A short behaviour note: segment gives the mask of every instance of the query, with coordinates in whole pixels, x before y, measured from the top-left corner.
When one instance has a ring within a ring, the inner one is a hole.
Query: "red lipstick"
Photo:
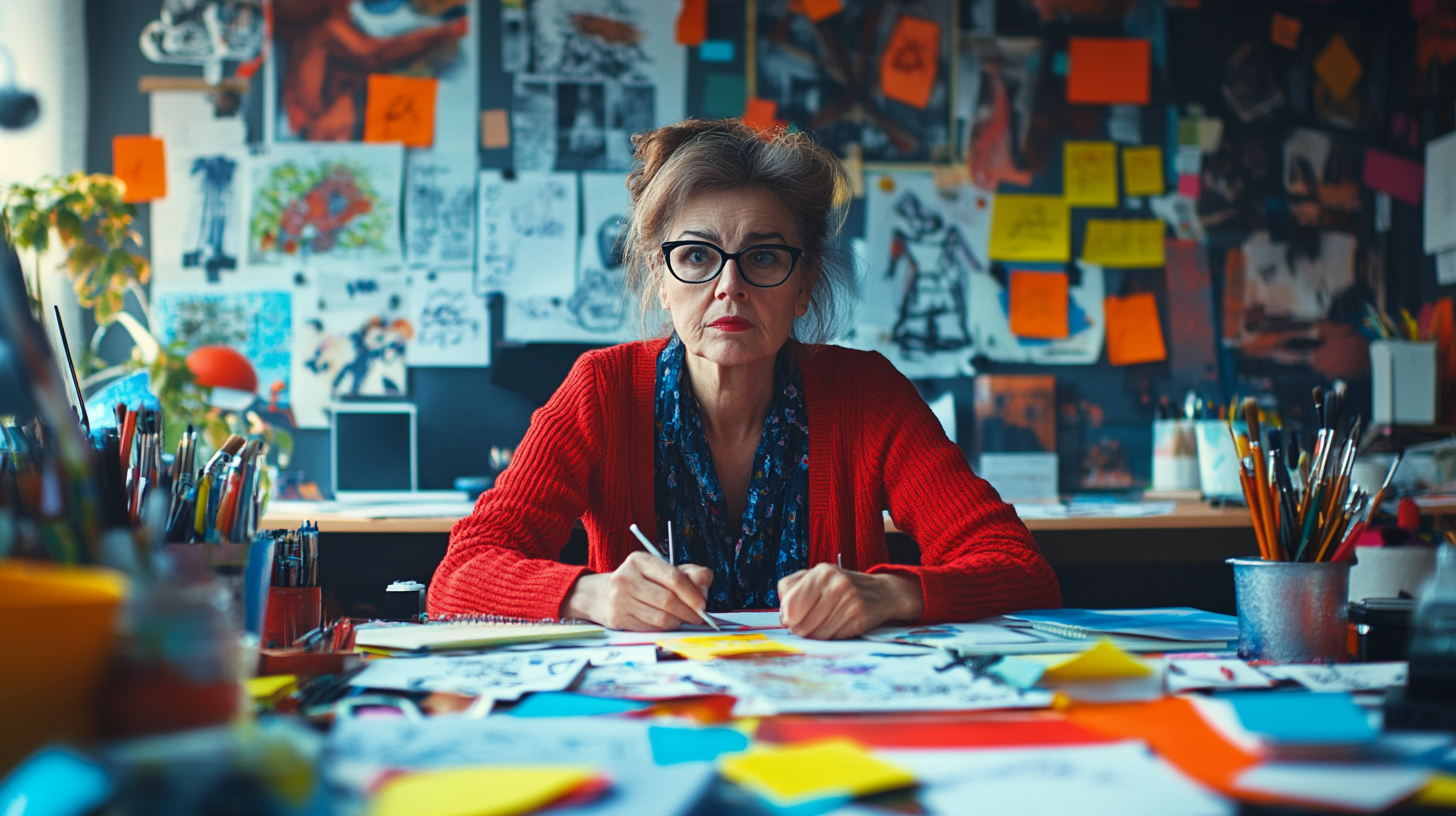
[[[745,331],[752,328],[753,324],[749,321],[740,317],[729,316],[725,316],[709,324],[709,327],[718,329],[722,331],[733,332]]]

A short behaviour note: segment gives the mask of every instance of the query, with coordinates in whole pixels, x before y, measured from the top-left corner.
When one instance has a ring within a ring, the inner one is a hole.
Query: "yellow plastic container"
[[[20,561],[0,561],[0,724],[0,778],[39,746],[55,741],[84,742],[94,735],[99,688],[113,650],[116,607],[125,595],[126,583],[121,573],[97,568],[67,567]]]

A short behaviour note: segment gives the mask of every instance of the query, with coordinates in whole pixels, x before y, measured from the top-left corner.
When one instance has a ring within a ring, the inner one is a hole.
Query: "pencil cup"
[[[300,637],[318,627],[321,622],[321,586],[301,587],[270,587],[264,628],[263,645],[268,648],[289,648]]]
[[[1179,419],[1156,420],[1153,424],[1153,442],[1152,489],[1156,491],[1173,491],[1198,490],[1200,486],[1199,467],[1196,434],[1193,420]]]
[[[1343,662],[1347,657],[1349,563],[1306,562],[1277,562],[1254,558],[1232,558],[1225,562],[1233,566],[1240,635],[1238,653],[1241,658],[1282,663]]]

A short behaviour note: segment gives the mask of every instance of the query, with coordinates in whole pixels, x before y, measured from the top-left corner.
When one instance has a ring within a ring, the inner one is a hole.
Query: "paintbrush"
[[[1269,496],[1269,484],[1266,463],[1263,454],[1261,441],[1258,404],[1255,398],[1249,397],[1243,401],[1243,412],[1248,431],[1251,455],[1254,461],[1254,479],[1255,493],[1258,499],[1258,512],[1254,522],[1264,527],[1266,539],[1271,543],[1276,543],[1276,532],[1273,525]],[[1275,549],[1271,548],[1275,555],[1280,555]]]

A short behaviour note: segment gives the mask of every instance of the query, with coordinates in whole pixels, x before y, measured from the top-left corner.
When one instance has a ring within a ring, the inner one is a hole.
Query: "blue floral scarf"
[[[800,370],[787,346],[778,354],[775,367],[775,392],[756,453],[741,528],[733,531],[698,409],[685,369],[685,348],[675,335],[658,357],[655,404],[655,502],[660,541],[666,541],[668,520],[672,520],[676,564],[694,563],[712,568],[715,577],[707,598],[709,611],[779,607],[778,580],[808,566],[808,430]]]

